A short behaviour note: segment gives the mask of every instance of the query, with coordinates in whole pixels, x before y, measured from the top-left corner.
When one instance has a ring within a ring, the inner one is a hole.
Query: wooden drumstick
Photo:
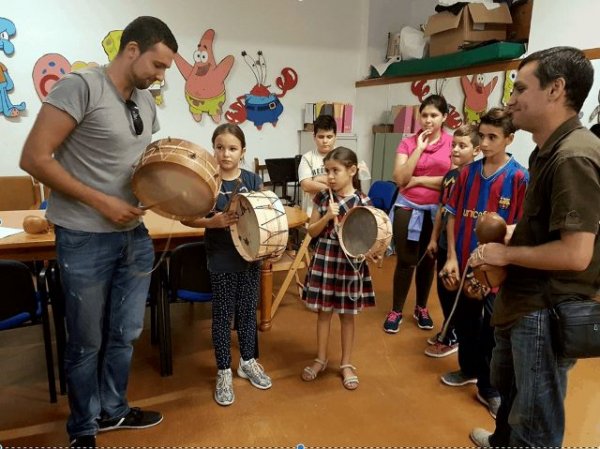
[[[339,220],[337,215],[335,216],[334,217],[334,225],[336,230],[336,232],[339,227]],[[332,191],[331,187],[329,187],[330,201],[335,202],[334,196]]]
[[[227,212],[230,208],[232,201],[234,197],[238,192],[242,184],[241,178],[237,178],[236,180],[236,184],[233,189],[231,193],[227,203],[223,211],[223,212]]]
[[[158,206],[165,204],[172,201],[181,196],[181,193],[180,193],[166,199],[155,202],[149,205],[141,205],[137,207],[142,210],[147,210],[152,208]]]

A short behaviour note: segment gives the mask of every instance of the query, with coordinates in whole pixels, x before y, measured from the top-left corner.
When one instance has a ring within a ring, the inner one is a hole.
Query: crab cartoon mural
[[[427,80],[419,80],[411,82],[411,91],[417,98],[420,103],[427,97],[431,90]],[[449,109],[445,124],[448,128],[452,129],[456,129],[461,126],[463,122],[462,118],[454,105],[448,103],[448,109]],[[439,94],[441,96],[441,88]]]
[[[266,61],[262,52],[258,50],[256,61],[244,51],[240,54],[242,55],[246,63],[250,68],[255,78],[256,83],[249,93],[237,97],[236,101],[230,105],[230,110],[226,112],[225,117],[230,122],[238,124],[243,122],[247,119],[254,123],[257,129],[261,130],[264,123],[270,123],[275,126],[283,110],[283,106],[279,100],[285,95],[287,91],[292,89],[297,85],[298,79],[297,71],[289,67],[285,67],[281,72],[281,76],[276,78],[276,85],[282,92],[279,94],[274,94],[269,91],[269,86],[265,85],[267,76],[267,68]]]
[[[14,83],[10,75],[6,65],[0,62],[0,111],[5,117],[15,118],[19,116],[21,112],[26,109],[26,103],[22,102],[18,104],[13,104],[8,95],[14,88]],[[6,18],[0,17],[0,50],[7,56],[11,56],[15,50],[14,44],[9,40],[16,35],[16,27],[12,21]]]
[[[200,122],[204,113],[209,114],[215,124],[221,122],[222,107],[226,99],[225,80],[229,74],[234,62],[234,57],[230,55],[226,56],[217,64],[213,49],[215,34],[214,29],[208,29],[203,34],[193,55],[194,65],[187,62],[178,52],[175,56],[175,63],[180,72],[185,79],[185,98],[189,105],[189,110],[196,122]]]

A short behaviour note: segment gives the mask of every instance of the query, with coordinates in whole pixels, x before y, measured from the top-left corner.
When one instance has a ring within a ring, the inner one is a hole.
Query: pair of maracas
[[[491,289],[499,286],[504,280],[506,276],[506,268],[489,265],[483,265],[473,268],[473,272],[467,275],[463,288],[465,295],[471,298],[478,299],[482,298],[485,290],[489,291]],[[479,244],[492,243],[504,243],[507,227],[505,220],[498,214],[494,212],[489,212],[479,217],[476,224],[475,231]],[[449,282],[449,277],[448,273],[441,272],[440,275],[447,289],[451,291],[456,290],[458,286]]]

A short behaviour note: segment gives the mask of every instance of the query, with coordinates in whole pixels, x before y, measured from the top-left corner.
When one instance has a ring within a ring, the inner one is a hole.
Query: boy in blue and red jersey
[[[439,199],[439,207],[435,217],[432,233],[427,251],[432,257],[436,256],[436,263],[439,271],[447,262],[447,246],[446,227],[448,215],[444,207],[450,199],[452,190],[461,170],[473,161],[479,153],[479,136],[477,124],[464,124],[454,131],[452,142],[451,158],[452,168],[444,177],[442,181],[442,188]],[[443,336],[441,331],[434,336],[428,338],[427,342],[430,346],[424,351],[427,356],[439,358],[454,354],[458,349],[458,342],[452,318],[448,323],[456,296],[456,291],[447,290],[445,283],[445,277],[437,276],[437,291],[444,318],[444,323],[441,328],[446,330]]]
[[[447,262],[443,269],[457,286],[463,270],[469,270],[467,264],[470,253],[477,247],[475,228],[477,218],[488,212],[497,212],[510,226],[520,219],[524,197],[529,177],[527,170],[516,161],[506,150],[514,138],[515,129],[509,116],[505,110],[493,107],[482,117],[479,125],[480,149],[484,157],[466,166],[459,175],[449,201],[445,207],[449,214],[447,226],[448,247]],[[456,313],[455,322],[459,345],[458,354],[459,370],[444,374],[441,382],[451,386],[460,386],[476,382],[478,389],[477,398],[486,406],[494,418],[500,403],[499,393],[490,384],[490,366],[491,354],[494,344],[493,331],[490,322],[496,291],[483,293],[482,300],[470,298],[461,293]]]

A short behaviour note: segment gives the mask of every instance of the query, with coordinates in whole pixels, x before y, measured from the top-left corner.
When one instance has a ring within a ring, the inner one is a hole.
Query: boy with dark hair
[[[445,207],[449,214],[447,226],[448,248],[448,259],[443,270],[457,287],[462,273],[469,268],[467,263],[469,255],[477,246],[477,239],[474,231],[477,218],[488,212],[497,212],[510,226],[521,218],[523,202],[528,181],[528,172],[505,150],[514,138],[515,129],[507,112],[494,107],[482,116],[479,126],[480,148],[484,156],[461,170],[449,201]],[[490,322],[496,291],[483,292],[481,300],[467,297],[462,291],[457,308],[455,322],[459,343],[458,354],[459,370],[444,374],[441,379],[444,384],[451,386],[461,386],[477,382],[477,397],[488,409],[491,415],[495,418],[500,405],[500,395],[490,382],[490,362],[494,341]]]
[[[465,124],[455,130],[453,135],[451,155],[452,168],[443,178],[438,210],[436,214],[431,238],[426,251],[432,256],[437,255],[437,266],[439,271],[447,263],[447,244],[446,227],[448,215],[444,208],[450,198],[451,193],[461,169],[473,161],[479,153],[479,137],[477,125],[471,124]],[[444,283],[444,277],[441,272],[437,279],[437,290],[445,321],[442,328],[446,328],[444,335],[440,332],[426,340],[431,346],[424,351],[427,356],[438,358],[454,354],[458,349],[458,342],[453,321],[446,323],[450,315],[456,296],[456,292],[447,289]]]
[[[337,131],[337,126],[334,118],[329,115],[320,115],[314,122],[314,127],[313,134],[316,148],[304,154],[302,157],[298,167],[298,180],[303,191],[302,208],[310,217],[312,211],[313,196],[317,193],[328,188],[323,159],[327,153],[334,149]]]

